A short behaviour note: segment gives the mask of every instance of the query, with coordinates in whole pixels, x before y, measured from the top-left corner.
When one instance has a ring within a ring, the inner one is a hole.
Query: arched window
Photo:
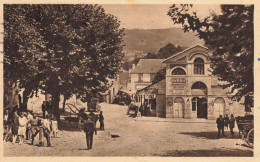
[[[191,89],[199,89],[203,90],[207,89],[206,85],[202,82],[196,82],[192,85]]]
[[[204,60],[201,58],[196,58],[194,61],[194,74],[204,75]]]
[[[172,71],[172,75],[186,75],[186,72],[181,68],[177,68]]]

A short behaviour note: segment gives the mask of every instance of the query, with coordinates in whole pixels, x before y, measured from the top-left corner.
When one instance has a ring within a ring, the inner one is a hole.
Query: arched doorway
[[[178,98],[175,98],[173,107],[174,109],[174,118],[183,118],[184,116],[184,112],[183,114],[184,110],[184,100],[180,97],[176,97]]]
[[[202,82],[196,82],[192,85],[191,89],[191,93],[194,97],[192,99],[192,109],[193,113],[195,110],[197,114],[197,118],[207,118],[208,111],[207,96],[207,89],[206,85]]]
[[[224,118],[223,114],[224,116],[225,104],[225,100],[222,98],[221,97],[217,98],[214,102],[214,117],[217,118],[220,116],[218,115],[222,115]]]

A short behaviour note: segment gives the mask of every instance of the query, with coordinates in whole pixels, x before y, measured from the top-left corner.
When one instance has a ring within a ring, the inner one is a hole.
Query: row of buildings
[[[127,88],[130,92],[135,94],[135,98],[139,105],[148,102],[150,106],[149,116],[154,116],[170,118],[186,118],[190,119],[195,118],[216,119],[219,115],[232,114],[236,116],[240,115],[244,115],[244,105],[231,99],[226,90],[221,87],[221,82],[214,76],[210,74],[210,60],[209,58],[211,54],[209,50],[205,47],[200,45],[196,45],[181,52],[177,53],[166,59],[141,59],[138,64],[129,71],[129,78]],[[157,72],[164,68],[166,69],[166,73],[165,78],[155,83],[152,83],[153,78]]]

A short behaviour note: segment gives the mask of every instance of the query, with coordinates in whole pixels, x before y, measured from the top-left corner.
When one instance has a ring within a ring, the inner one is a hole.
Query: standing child
[[[31,138],[31,121],[33,120],[33,116],[31,111],[28,111],[27,116],[27,120],[26,135],[26,140],[32,139]]]
[[[50,130],[51,132],[50,128],[51,122],[49,118],[49,115],[47,115],[46,114],[45,119],[42,120],[43,134],[47,141],[47,147],[51,147],[50,134],[51,133]]]
[[[9,138],[12,133],[11,132],[11,124],[7,123],[4,125],[4,140],[3,141],[4,143],[8,141],[10,138]]]
[[[22,112],[19,118],[19,126],[18,130],[19,140],[19,144],[23,144],[24,143],[24,139],[26,135],[26,130],[27,120],[26,113]]]
[[[58,130],[58,126],[56,118],[54,117],[51,121],[51,125],[52,133],[54,137],[57,137]]]

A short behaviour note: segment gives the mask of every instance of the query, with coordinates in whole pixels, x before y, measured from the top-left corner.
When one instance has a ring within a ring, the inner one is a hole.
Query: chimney
[[[132,70],[136,69],[135,68],[135,64],[132,64]]]

